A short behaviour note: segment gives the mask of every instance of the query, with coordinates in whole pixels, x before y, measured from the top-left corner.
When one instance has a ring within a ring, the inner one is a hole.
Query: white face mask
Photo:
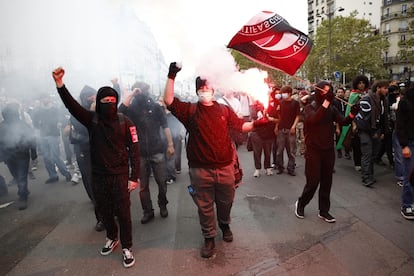
[[[284,99],[288,98],[288,93],[282,93],[282,98]]]
[[[198,98],[201,103],[208,103],[212,101],[213,99],[213,93],[211,91],[207,91],[205,92],[198,92]]]
[[[281,94],[276,94],[275,97],[278,101],[279,100],[281,99]]]

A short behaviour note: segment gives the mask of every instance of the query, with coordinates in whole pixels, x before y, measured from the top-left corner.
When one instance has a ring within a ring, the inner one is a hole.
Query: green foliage
[[[351,81],[353,77],[363,72],[366,74],[370,73],[373,78],[377,79],[387,77],[387,73],[383,65],[382,53],[390,46],[384,36],[374,30],[370,25],[368,20],[359,19],[355,18],[356,12],[347,17],[332,17],[330,21],[327,17],[318,28],[314,40],[314,45],[312,51],[304,65],[308,79],[317,81],[321,79],[331,79],[334,71],[346,72],[347,82]],[[331,50],[331,72],[328,72],[329,64],[329,46]]]

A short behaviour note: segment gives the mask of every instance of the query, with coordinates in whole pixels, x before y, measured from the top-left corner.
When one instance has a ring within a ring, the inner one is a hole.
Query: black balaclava
[[[100,88],[97,93],[96,100],[96,112],[101,116],[104,118],[112,119],[117,118],[117,107],[119,99],[118,94],[113,88],[106,86]],[[108,96],[115,96],[116,98],[116,103],[102,103],[99,101],[103,98],[104,98]]]

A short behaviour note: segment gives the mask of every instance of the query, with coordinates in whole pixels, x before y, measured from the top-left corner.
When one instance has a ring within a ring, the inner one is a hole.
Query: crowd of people
[[[8,185],[18,185],[18,210],[25,210],[28,206],[29,188],[28,179],[37,180],[33,173],[38,167],[38,155],[42,158],[48,177],[44,184],[53,185],[60,181],[59,174],[64,177],[64,181],[76,184],[82,180],[87,195],[94,207],[96,220],[95,231],[106,231],[106,241],[100,253],[108,256],[121,242],[124,267],[132,267],[135,262],[132,252],[132,233],[130,192],[138,187],[143,216],[140,221],[144,225],[153,220],[156,214],[151,198],[149,177],[153,176],[158,188],[157,203],[161,219],[168,216],[168,205],[167,187],[175,182],[182,170],[181,155],[184,146],[187,155],[190,184],[188,190],[197,208],[204,244],[200,252],[202,258],[209,258],[215,254],[216,226],[220,227],[224,242],[232,242],[231,211],[235,193],[235,167],[238,149],[245,145],[252,154],[253,177],[260,179],[263,171],[266,177],[286,173],[296,177],[296,158],[305,158],[305,171],[306,183],[295,204],[295,216],[301,219],[305,219],[305,209],[319,187],[319,217],[330,224],[337,220],[330,212],[330,194],[336,158],[346,158],[361,177],[361,184],[369,188],[376,184],[375,166],[389,166],[395,173],[396,184],[402,188],[401,213],[405,219],[413,219],[414,185],[414,87],[387,80],[378,80],[371,83],[365,75],[356,76],[350,86],[333,86],[329,81],[322,81],[306,89],[287,85],[270,87],[268,107],[245,92],[231,91],[217,92],[207,78],[196,77],[195,86],[198,102],[185,101],[174,95],[175,78],[182,68],[171,62],[164,94],[156,99],[146,82],[136,82],[129,90],[121,87],[117,79],[111,80],[112,86],[104,86],[97,90],[87,85],[83,87],[76,101],[63,82],[64,70],[58,67],[52,74],[57,88],[57,93],[66,108],[62,108],[56,98],[48,96],[29,107],[16,100],[9,99],[1,103],[0,142],[0,161],[5,163],[13,178]],[[0,187],[0,196],[8,191]],[[0,186],[4,179],[0,174]]]

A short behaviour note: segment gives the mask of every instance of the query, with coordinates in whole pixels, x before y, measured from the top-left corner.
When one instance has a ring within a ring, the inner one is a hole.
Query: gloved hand
[[[269,123],[269,121],[268,117],[264,116],[266,117],[263,117],[257,120],[254,120],[253,123],[254,128],[257,128],[265,126]]]
[[[333,100],[335,96],[332,90],[329,91],[329,92],[324,95],[325,100],[326,100],[331,103]]]
[[[351,108],[350,113],[354,116],[356,116],[359,112],[360,108],[359,101],[357,102],[351,106]]]
[[[168,78],[174,80],[176,76],[177,73],[181,70],[181,66],[177,65],[177,62],[172,62],[169,67]]]

